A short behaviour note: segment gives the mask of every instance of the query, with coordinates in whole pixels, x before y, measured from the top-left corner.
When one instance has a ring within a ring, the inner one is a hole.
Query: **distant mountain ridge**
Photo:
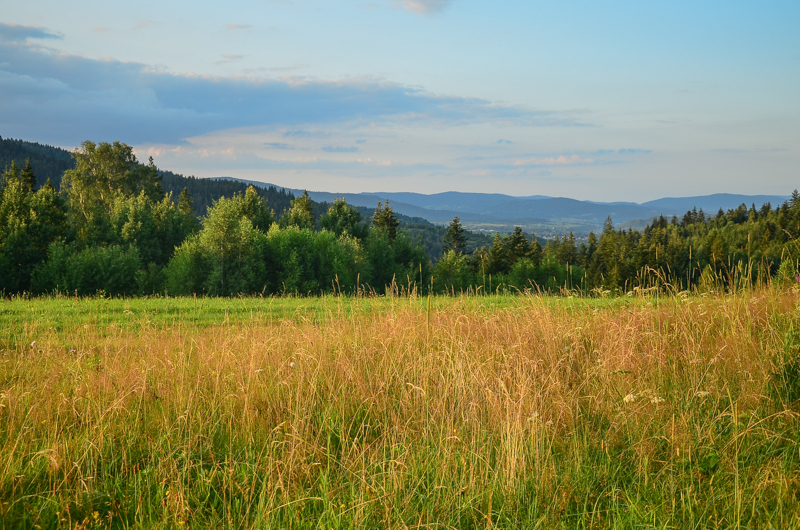
[[[441,225],[448,223],[457,215],[467,229],[482,232],[510,232],[514,226],[520,226],[527,232],[550,238],[572,231],[581,236],[600,229],[609,216],[615,225],[640,228],[659,215],[680,217],[694,208],[714,217],[720,208],[726,211],[744,204],[759,209],[767,202],[774,208],[790,198],[786,195],[744,195],[721,193],[703,196],[662,198],[638,204],[630,202],[598,202],[540,195],[514,196],[496,193],[472,193],[452,191],[434,194],[407,192],[337,193],[309,191],[313,201],[330,203],[342,196],[353,206],[374,209],[378,203],[388,200],[396,213]],[[304,190],[279,187],[265,182],[223,177],[204,179],[183,176],[162,170],[162,181],[165,191],[172,191],[174,199],[185,186],[194,197],[196,214],[203,215],[214,199],[243,191],[249,183],[257,186],[259,193],[278,214],[287,208],[291,199]],[[4,171],[13,160],[20,168],[29,157],[41,186],[48,178],[57,188],[64,170],[72,168],[74,163],[68,151],[55,147],[26,141],[0,137],[0,171]]]
[[[568,198],[537,195],[520,197],[501,194],[468,193],[455,191],[433,194],[401,192],[339,193],[308,191],[314,201],[332,202],[336,197],[342,197],[355,206],[374,207],[380,202],[388,199],[396,212],[406,215],[423,218],[437,224],[449,223],[457,214],[465,226],[473,230],[508,231],[516,225],[538,234],[551,236],[569,231],[584,234],[600,228],[609,216],[615,224],[640,227],[659,215],[680,217],[695,208],[713,216],[721,208],[725,211],[744,205],[760,207],[767,202],[774,208],[787,200],[790,196],[768,195],[745,195],[721,193],[703,196],[661,198],[643,203],[582,201]],[[303,193],[303,189],[289,189],[296,194]],[[265,184],[257,181],[243,181],[259,185]],[[217,177],[221,179],[236,180],[230,177]]]
[[[755,204],[757,208],[768,202],[775,206],[782,204],[790,196],[760,195],[742,195],[722,193],[678,198],[662,198],[642,203],[582,201],[569,198],[538,195],[532,196],[512,196],[500,194],[490,194],[449,192],[427,195],[412,193],[378,193],[369,194],[429,209],[471,213],[503,219],[530,217],[553,219],[563,219],[567,218],[603,220],[610,215],[615,222],[624,222],[643,217],[682,215],[693,208],[702,209],[708,214],[715,215],[720,208],[726,211],[744,204]]]

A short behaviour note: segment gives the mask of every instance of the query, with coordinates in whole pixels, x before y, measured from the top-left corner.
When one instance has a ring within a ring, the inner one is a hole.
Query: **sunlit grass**
[[[800,394],[800,294],[766,290],[737,296],[596,299],[525,296],[435,298],[369,298],[75,300],[70,298],[0,302],[0,520],[9,528],[193,527],[198,528],[787,528],[800,526],[800,431],[797,411]]]

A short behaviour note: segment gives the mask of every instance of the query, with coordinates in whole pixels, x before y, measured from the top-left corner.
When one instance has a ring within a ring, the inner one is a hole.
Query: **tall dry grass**
[[[0,363],[0,518],[8,528],[184,528],[740,528],[800,528],[800,424],[797,417],[799,293],[767,290],[739,296],[638,299],[606,306],[591,300],[556,300],[526,296],[496,308],[489,299],[460,298],[430,312],[420,304],[387,299],[385,310],[324,319],[193,327],[179,324],[128,331],[113,327],[42,331],[5,346]]]

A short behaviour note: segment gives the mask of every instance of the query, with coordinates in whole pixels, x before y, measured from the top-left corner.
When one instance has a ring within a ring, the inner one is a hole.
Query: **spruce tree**
[[[448,251],[452,250],[460,254],[464,253],[468,241],[467,232],[463,227],[458,216],[455,216],[451,222],[443,238],[443,252],[445,255]]]
[[[489,251],[489,269],[492,274],[506,273],[510,267],[507,258],[505,241],[501,237],[499,233],[495,233],[492,245]]]
[[[531,243],[526,257],[528,257],[537,267],[541,264],[542,258],[543,250],[538,240],[533,233],[531,235]]]
[[[263,199],[259,196],[254,186],[250,185],[246,190],[242,202],[242,214],[253,223],[253,227],[266,233],[274,222],[274,213],[265,203]],[[313,216],[311,218],[313,223]]]
[[[21,182],[23,186],[27,191],[32,192],[36,190],[37,184],[37,178],[33,171],[30,163],[30,159],[28,157],[24,168],[21,172],[20,177]]]
[[[397,230],[400,224],[399,220],[391,207],[387,199],[382,207],[380,201],[372,217],[372,224],[377,228],[386,231],[388,239],[393,242],[396,238]]]
[[[531,248],[520,226],[516,226],[506,242],[506,255],[509,261],[509,265],[513,265],[518,259],[526,256]]]
[[[179,197],[178,204],[178,210],[182,213],[188,215],[192,214],[194,208],[194,204],[191,195],[186,187],[184,187]]]

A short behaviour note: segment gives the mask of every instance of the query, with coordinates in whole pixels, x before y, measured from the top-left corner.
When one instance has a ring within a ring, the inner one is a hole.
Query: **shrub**
[[[139,290],[137,282],[137,272],[143,267],[138,252],[135,248],[125,249],[115,245],[104,247],[91,247],[77,252],[62,243],[54,243],[49,249],[48,260],[34,271],[32,283],[35,292],[59,292],[76,293],[80,295],[93,295],[101,291],[111,296],[136,294]]]

